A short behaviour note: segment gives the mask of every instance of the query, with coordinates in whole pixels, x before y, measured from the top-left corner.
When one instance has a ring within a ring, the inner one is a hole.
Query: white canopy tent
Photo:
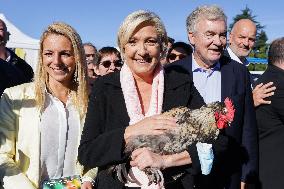
[[[0,13],[0,19],[4,21],[10,34],[11,34],[8,42],[7,43],[6,47],[11,48],[19,48],[24,50],[25,56],[24,58],[27,63],[31,65],[34,70],[37,63],[39,46],[39,40],[35,39],[32,38],[22,32],[14,25],[8,20],[6,19],[5,15]]]

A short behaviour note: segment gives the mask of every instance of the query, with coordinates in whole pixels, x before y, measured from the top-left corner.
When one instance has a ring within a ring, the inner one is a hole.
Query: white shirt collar
[[[231,58],[232,59],[242,64],[244,63],[236,56],[236,54],[229,48],[231,47],[227,47],[227,50]]]
[[[210,73],[216,70],[220,70],[220,63],[219,61],[216,63],[215,64],[213,67],[209,67],[211,68],[207,70],[198,65],[198,64],[195,59],[194,54],[192,54],[192,69],[193,73],[195,71],[201,70],[205,72],[210,72]]]
[[[243,62],[238,58],[240,57],[236,57],[238,56],[231,50],[229,46],[228,45],[227,50],[230,56],[230,58],[240,63],[245,65],[246,67],[249,63],[245,58],[245,61]]]

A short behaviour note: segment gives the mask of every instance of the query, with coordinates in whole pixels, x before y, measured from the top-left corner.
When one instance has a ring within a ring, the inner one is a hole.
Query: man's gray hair
[[[216,5],[203,5],[205,6],[200,6],[195,9],[187,18],[186,23],[187,31],[188,33],[192,33],[196,31],[196,26],[200,19],[203,18],[211,21],[222,20],[224,20],[226,24],[227,22],[227,18],[223,10],[224,9],[222,9]]]
[[[282,38],[279,38],[273,41],[270,46],[268,53],[268,63],[271,64],[276,64],[276,63],[280,64],[284,63],[284,37],[280,37]]]
[[[83,43],[83,47],[88,46],[93,47],[97,53],[97,48],[94,46],[96,45],[94,45],[90,42],[85,42],[87,43]]]

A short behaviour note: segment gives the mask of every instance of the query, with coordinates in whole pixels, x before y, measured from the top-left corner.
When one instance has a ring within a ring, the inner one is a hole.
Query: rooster
[[[177,121],[178,126],[176,129],[165,132],[163,135],[141,135],[131,138],[127,144],[124,152],[127,154],[131,154],[136,149],[145,147],[150,149],[152,152],[163,155],[168,155],[182,152],[186,150],[188,146],[196,142],[211,143],[218,138],[220,130],[226,128],[233,120],[235,111],[232,102],[229,98],[226,98],[224,103],[218,102],[214,102],[203,106],[199,109],[192,110],[185,107],[177,107],[163,113],[165,115],[174,117]],[[137,180],[128,173],[125,168],[126,163],[112,166],[111,170],[116,172],[118,178],[121,182],[125,182],[127,180],[131,182],[137,182]],[[159,169],[148,167],[143,170],[149,179],[149,185],[154,182],[154,183],[163,182],[163,175]]]

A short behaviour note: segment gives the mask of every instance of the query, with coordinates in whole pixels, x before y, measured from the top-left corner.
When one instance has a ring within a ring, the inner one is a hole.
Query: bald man
[[[256,26],[254,22],[248,19],[241,19],[235,23],[230,34],[228,52],[231,58],[236,61],[243,64],[247,65],[248,63],[246,59],[246,58],[249,54],[253,48],[255,43],[256,37],[256,30],[257,32]]]
[[[255,23],[252,20],[248,19],[241,19],[235,23],[231,31],[229,39],[229,45],[227,48],[227,52],[230,57],[234,60],[246,66],[250,63],[246,60],[246,58],[252,50],[254,46],[256,40],[256,36],[257,30]],[[269,104],[272,102],[264,99],[266,98],[273,95],[276,88],[273,86],[273,82],[269,82],[265,84],[261,83],[258,85],[253,89],[253,94],[254,106],[256,107],[262,104]]]

